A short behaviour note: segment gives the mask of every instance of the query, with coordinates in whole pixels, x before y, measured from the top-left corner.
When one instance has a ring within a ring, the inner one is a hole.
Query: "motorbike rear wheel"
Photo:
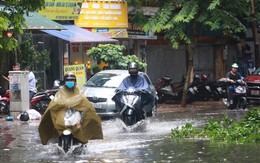
[[[51,100],[48,98],[42,98],[44,99],[40,99],[40,100],[36,102],[36,104],[32,106],[32,108],[39,112],[42,116],[46,110],[47,109],[49,104]]]
[[[161,93],[158,93],[158,103],[161,104],[165,102],[166,102],[165,95]]]
[[[220,95],[215,89],[211,94],[212,99],[216,101],[220,100]]]
[[[9,103],[6,101],[2,100],[1,102],[0,100],[0,114],[9,115],[10,113],[10,109],[9,111],[10,106],[9,108]]]

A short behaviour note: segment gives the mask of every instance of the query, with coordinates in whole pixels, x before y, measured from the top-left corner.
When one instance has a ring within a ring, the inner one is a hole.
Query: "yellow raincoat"
[[[38,129],[42,144],[47,144],[49,139],[56,137],[62,134],[63,130],[67,128],[64,124],[64,118],[65,112],[67,108],[72,108],[79,111],[83,112],[83,117],[79,128],[77,125],[69,127],[73,134],[73,136],[83,143],[87,143],[91,139],[103,139],[101,120],[99,116],[97,115],[95,110],[92,105],[83,94],[79,91],[78,87],[75,87],[74,92],[68,91],[65,87],[61,87],[55,95],[54,99],[50,103],[48,107],[43,116]]]

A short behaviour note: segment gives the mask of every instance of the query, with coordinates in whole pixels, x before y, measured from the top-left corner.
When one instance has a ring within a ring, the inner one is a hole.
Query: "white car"
[[[128,70],[105,70],[97,73],[88,80],[86,84],[82,87],[82,92],[83,90],[84,94],[93,105],[97,113],[100,117],[115,117],[119,115],[118,111],[116,110],[114,100],[113,102],[112,98],[115,94],[115,92],[116,88],[120,85],[124,78],[128,76],[129,75]],[[138,73],[143,76],[146,80],[149,85],[156,100],[158,99],[157,94],[155,88],[147,74],[142,72]],[[154,112],[156,113],[156,109]]]

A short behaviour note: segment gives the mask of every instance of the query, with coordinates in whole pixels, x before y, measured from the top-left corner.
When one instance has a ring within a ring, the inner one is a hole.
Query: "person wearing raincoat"
[[[68,126],[72,132],[74,137],[79,141],[84,144],[88,142],[88,140],[93,139],[103,139],[101,120],[99,116],[97,115],[95,110],[92,105],[85,96],[81,93],[79,89],[76,85],[76,76],[71,72],[64,75],[64,80],[65,84],[59,89],[50,103],[42,118],[38,129],[41,141],[43,145],[46,145],[51,138],[58,138],[66,128],[64,121],[64,117],[65,113],[68,108],[72,108],[83,113],[83,117],[79,124],[75,124],[74,126]]]

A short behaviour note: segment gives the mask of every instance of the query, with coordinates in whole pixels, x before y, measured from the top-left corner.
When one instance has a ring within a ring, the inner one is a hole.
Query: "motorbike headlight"
[[[130,93],[134,93],[135,89],[130,87],[130,88],[127,89],[127,92]]]

